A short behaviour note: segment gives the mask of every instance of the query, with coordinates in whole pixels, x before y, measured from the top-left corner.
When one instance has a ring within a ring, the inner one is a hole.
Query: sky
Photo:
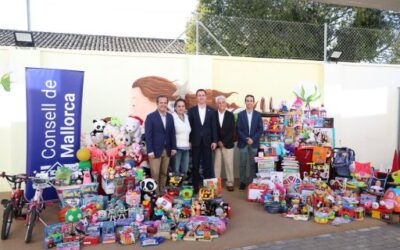
[[[69,33],[91,34],[121,36],[164,38],[176,38],[185,31],[187,22],[196,8],[198,0],[30,0],[31,26],[31,31],[43,31]],[[28,30],[26,0],[0,0],[0,6],[1,11],[0,18],[0,29]]]

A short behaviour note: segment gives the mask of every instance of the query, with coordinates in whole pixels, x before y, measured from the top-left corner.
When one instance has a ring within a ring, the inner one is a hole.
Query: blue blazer
[[[237,125],[238,145],[239,148],[244,148],[247,144],[247,138],[249,138],[250,137],[253,141],[252,147],[254,148],[258,148],[259,146],[259,141],[261,136],[263,132],[263,125],[261,115],[261,113],[257,111],[253,110],[253,112],[251,124],[251,130],[249,134],[248,118],[247,115],[246,110],[244,110],[238,113]]]
[[[201,122],[198,107],[197,105],[188,110],[188,114],[191,127],[190,140],[192,147],[206,146],[206,147],[210,146],[213,142],[217,143],[217,127],[215,115],[215,111],[209,106],[206,107],[206,113],[204,123],[202,126]],[[203,145],[201,145],[201,139],[203,139]]]
[[[154,152],[155,158],[160,158],[163,150],[165,147],[168,156],[171,156],[171,151],[172,149],[176,150],[176,139],[175,128],[172,114],[166,113],[166,127],[165,129],[161,117],[158,110],[157,110],[147,115],[145,123],[145,135],[147,152],[150,153]]]

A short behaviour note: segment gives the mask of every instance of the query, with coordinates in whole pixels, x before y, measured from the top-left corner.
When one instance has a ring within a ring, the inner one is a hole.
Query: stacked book
[[[255,162],[257,163],[258,169],[258,173],[270,173],[271,171],[275,171],[275,158],[277,157],[255,157]]]
[[[285,175],[288,174],[298,174],[299,172],[299,164],[295,157],[284,157],[283,161],[282,162],[282,168]]]

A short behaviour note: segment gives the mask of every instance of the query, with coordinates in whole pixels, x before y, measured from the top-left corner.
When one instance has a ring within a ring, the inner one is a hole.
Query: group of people
[[[227,179],[226,184],[228,191],[234,191],[234,142],[237,136],[237,144],[240,154],[240,190],[244,190],[246,186],[256,176],[256,168],[254,158],[258,152],[259,140],[263,131],[263,125],[260,112],[254,110],[255,100],[253,95],[246,95],[245,100],[246,109],[238,113],[237,121],[235,122],[234,114],[227,109],[226,97],[222,95],[216,97],[217,111],[207,105],[207,93],[203,88],[196,91],[197,104],[186,112],[186,102],[183,98],[176,100],[174,104],[175,113],[170,114],[168,110],[168,96],[160,95],[156,97],[157,110],[147,115],[145,123],[145,134],[147,151],[149,158],[151,176],[158,184],[158,190],[160,194],[166,184],[170,159],[172,159],[172,170],[177,174],[187,175],[188,170],[190,149],[192,153],[192,183],[195,195],[200,189],[200,164],[202,168],[203,178],[220,178],[222,165],[224,165]],[[250,175],[247,176],[247,163],[250,167]],[[215,154],[215,158],[213,163],[213,150]]]

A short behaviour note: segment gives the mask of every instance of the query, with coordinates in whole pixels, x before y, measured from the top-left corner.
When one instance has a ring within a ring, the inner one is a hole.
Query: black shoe
[[[245,190],[246,186],[244,183],[240,183],[239,191],[240,190]]]

